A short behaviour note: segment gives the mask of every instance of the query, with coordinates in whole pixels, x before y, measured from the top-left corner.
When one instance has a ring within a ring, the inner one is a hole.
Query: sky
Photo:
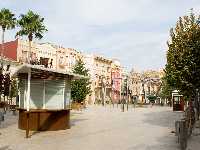
[[[190,9],[193,8],[196,14],[200,14],[200,0],[0,0],[0,8],[7,8],[9,9],[18,16],[25,13],[29,10],[36,12],[45,18],[45,24],[48,30],[48,32],[44,34],[44,38],[39,42],[48,42],[68,48],[74,48],[84,53],[92,53],[105,56],[107,58],[112,58],[120,60],[122,65],[129,70],[133,68],[137,70],[143,70],[152,69],[156,70],[164,67],[166,62],[167,40],[169,40],[169,32],[170,28],[174,27],[177,21],[180,16],[188,15],[190,13]],[[14,40],[16,31],[19,29],[17,29],[6,32],[5,39],[7,41]]]

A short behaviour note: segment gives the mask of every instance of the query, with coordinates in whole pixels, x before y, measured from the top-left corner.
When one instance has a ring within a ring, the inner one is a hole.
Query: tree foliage
[[[21,29],[16,33],[16,36],[28,36],[29,44],[29,49],[27,57],[27,62],[30,63],[32,62],[31,44],[31,43],[34,37],[37,39],[41,39],[43,37],[43,33],[47,31],[47,30],[44,24],[44,18],[41,18],[40,15],[37,14],[32,11],[29,10],[27,14],[23,14],[19,17],[21,17],[18,21],[18,27],[19,25]],[[31,58],[31,62],[30,60]]]
[[[1,26],[3,31],[5,31],[7,28],[7,30],[12,29],[15,27],[16,22],[16,18],[14,17],[15,15],[8,9],[3,8],[2,10],[1,8],[0,15],[0,26]]]
[[[40,17],[41,16],[37,14],[30,10],[29,10],[27,14],[24,15],[24,14],[21,15],[19,20],[18,21],[18,25],[21,29],[16,33],[16,36],[28,36],[29,41],[32,41],[34,36],[36,38],[38,39],[41,39],[43,37],[43,33],[47,31],[47,30],[44,24],[44,18]]]
[[[167,81],[166,76],[165,76],[161,78],[161,87],[159,92],[158,95],[161,99],[165,99],[166,98],[167,99],[171,99],[172,91],[173,91],[173,87],[170,86]]]
[[[9,96],[11,98],[16,97],[18,93],[17,82],[17,80],[15,79],[11,79],[10,89]]]
[[[4,93],[3,91],[4,96],[9,96],[9,94],[10,90],[9,92],[10,88],[9,90],[11,82],[10,77],[10,73],[6,73],[4,76],[4,80],[3,84],[4,88]]]
[[[90,88],[91,81],[90,83],[89,78],[84,78],[85,79],[74,80],[72,81],[71,86],[71,93],[72,99],[74,102],[78,102],[79,103],[85,100],[86,96],[91,93],[91,86]],[[89,76],[89,70],[85,68],[85,65],[82,60],[78,60],[76,64],[73,69],[73,73],[74,73],[86,76],[87,77]]]
[[[4,98],[6,95],[8,98],[8,96],[12,98],[17,96],[17,83],[16,79],[11,79],[10,77],[10,73],[8,72],[4,73],[6,72],[3,73],[4,70],[2,65],[0,68],[0,100],[1,102],[1,98],[2,94]],[[9,71],[9,66],[11,65],[7,65],[7,67],[6,71]]]
[[[4,78],[3,73],[3,68],[4,67],[0,66],[0,102],[1,100],[1,96],[3,92],[3,82]]]
[[[16,18],[14,17],[15,15],[8,9],[3,8],[2,10],[1,8],[0,15],[0,25],[2,29],[2,41],[1,56],[1,60],[4,52],[4,46],[3,48],[4,40],[4,34],[7,28],[7,30],[9,30],[15,28],[16,22]]]
[[[172,87],[176,89],[180,90],[181,93],[188,98],[190,98],[194,95],[195,91],[195,90],[200,88],[200,26],[199,21],[200,17],[196,17],[192,10],[189,16],[180,17],[176,25],[176,27],[171,29],[170,32],[171,39],[168,43],[167,60],[166,69],[165,67],[167,83]]]

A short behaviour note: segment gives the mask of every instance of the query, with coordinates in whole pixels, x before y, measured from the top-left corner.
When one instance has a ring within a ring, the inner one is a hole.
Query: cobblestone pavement
[[[144,108],[129,108],[129,111],[121,112],[120,109],[115,106],[115,108],[108,106],[104,107],[100,106],[93,106],[81,111],[73,111],[71,117],[71,129],[67,130],[60,131],[36,132],[31,132],[32,136],[28,139],[25,138],[25,131],[17,129],[17,117],[10,114],[7,114],[5,118],[5,122],[1,124],[0,133],[0,150],[70,150],[178,150],[177,139],[171,131],[174,131],[174,124],[175,120],[179,118],[182,114],[179,112],[173,112],[171,108],[165,107],[157,107],[159,106]]]

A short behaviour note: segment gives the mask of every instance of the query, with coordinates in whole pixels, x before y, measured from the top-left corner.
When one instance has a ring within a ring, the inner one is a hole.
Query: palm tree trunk
[[[29,50],[27,54],[27,59],[29,65],[30,63],[31,51],[31,40],[29,40]]]
[[[1,55],[0,64],[1,62],[0,66],[1,65],[0,67],[3,67],[3,60],[4,46],[4,37],[5,29],[2,28],[2,43],[1,47],[2,46],[1,51]],[[0,100],[1,102],[2,91],[0,93]],[[3,72],[3,69],[2,70]],[[1,84],[2,84],[2,83],[1,82]]]
[[[1,56],[1,60],[2,62],[4,51],[4,39],[5,29],[2,29],[2,45]]]
[[[29,50],[27,56],[28,54],[28,59],[27,59],[29,64],[32,62],[29,60],[32,60],[31,50],[31,46],[33,38],[33,36],[31,32],[28,36],[29,42]]]

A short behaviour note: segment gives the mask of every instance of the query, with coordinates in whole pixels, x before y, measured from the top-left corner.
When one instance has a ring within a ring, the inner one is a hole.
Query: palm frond
[[[47,31],[47,30],[44,24],[44,18],[42,18],[37,14],[32,11],[29,10],[27,14],[23,15],[25,14],[20,15],[20,20],[18,22],[18,26],[21,27],[21,30],[16,34],[22,36],[27,36],[31,35],[38,39],[40,39],[44,36],[42,34]]]
[[[1,8],[0,15],[0,26],[1,26],[3,30],[7,29],[10,30],[8,29],[13,29],[15,27],[16,23],[16,18],[14,17],[15,15],[8,9],[3,8],[2,10]]]

